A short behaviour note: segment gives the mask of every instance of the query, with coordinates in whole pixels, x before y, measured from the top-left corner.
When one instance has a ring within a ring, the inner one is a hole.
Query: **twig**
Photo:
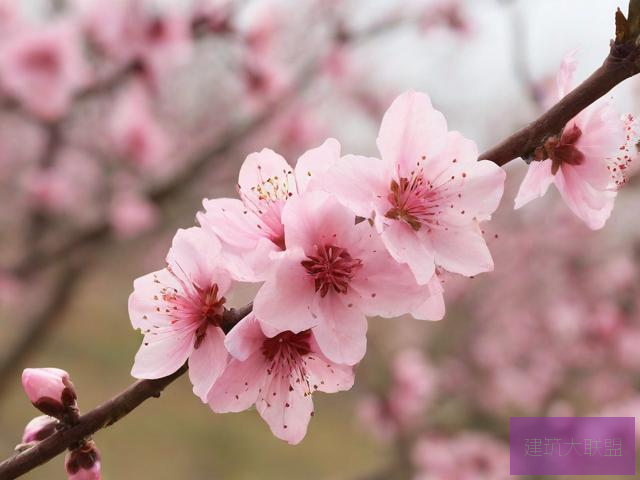
[[[16,478],[45,463],[63,452],[71,446],[100,430],[109,426],[126,416],[146,400],[152,397],[158,398],[163,390],[167,386],[187,371],[187,366],[185,365],[176,372],[166,377],[153,380],[138,380],[122,392],[100,406],[81,416],[76,425],[72,427],[58,431],[51,436],[29,448],[11,457],[0,464],[0,480],[8,480]],[[242,308],[225,311],[223,322],[228,331],[243,318],[250,313],[252,305],[250,304]]]

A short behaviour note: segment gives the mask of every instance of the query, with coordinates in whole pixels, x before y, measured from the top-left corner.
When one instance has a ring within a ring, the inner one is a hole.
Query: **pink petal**
[[[158,301],[154,298],[161,297],[163,288],[174,289],[181,289],[182,287],[175,277],[165,269],[147,274],[134,280],[134,290],[129,298],[128,307],[131,322],[133,327],[144,332],[150,329],[164,328],[170,325],[172,318],[163,311],[157,311]]]
[[[312,352],[305,359],[305,367],[307,371],[310,386],[317,387],[317,390],[327,393],[350,390],[353,386],[355,375],[353,367],[334,363],[329,360],[320,352],[315,339],[312,342]]]
[[[262,330],[261,325],[253,312],[236,324],[226,337],[225,344],[227,349],[232,356],[242,361],[246,360],[249,356],[260,349],[265,339],[265,335]]]
[[[131,375],[136,378],[152,379],[159,378],[169,375],[179,369],[187,360],[193,349],[195,340],[194,329],[189,330],[187,329],[180,332],[177,332],[166,335],[146,335],[142,344],[136,355]]]
[[[433,229],[429,234],[435,256],[435,262],[446,270],[466,276],[473,276],[483,272],[492,271],[494,266],[491,255],[478,225],[471,225],[463,228]]]
[[[211,325],[208,326],[204,337],[197,349],[194,349],[189,358],[189,375],[193,388],[194,393],[204,402],[206,402],[208,393],[215,382],[224,370],[227,363],[228,353],[224,342],[225,336],[222,330],[218,327]]]
[[[428,288],[424,285],[419,285],[409,267],[394,260],[387,251],[375,231],[366,222],[356,226],[363,239],[369,238],[366,251],[359,253],[354,252],[355,256],[364,260],[362,266],[356,273],[349,286],[360,298],[354,298],[354,303],[368,316],[380,316],[390,318],[405,314],[422,305],[430,294]]]
[[[174,238],[167,257],[167,262],[173,273],[187,283],[193,283],[202,287],[209,286],[212,281],[219,286],[220,295],[224,295],[231,285],[231,276],[221,263],[221,245],[216,236],[199,227],[193,227],[188,229],[179,229]]]
[[[357,236],[353,227],[355,222],[355,214],[339,203],[336,198],[324,192],[314,191],[288,201],[282,212],[282,220],[285,227],[285,241],[288,249],[300,247],[306,255],[314,255],[316,246],[332,245],[347,246],[357,241]]]
[[[573,213],[583,220],[590,229],[597,230],[602,228],[611,214],[614,204],[617,192],[612,190],[599,190],[594,188],[581,177],[579,171],[569,166],[562,166],[555,176],[555,183],[561,195]]]
[[[434,321],[441,320],[445,314],[445,304],[443,294],[443,288],[437,275],[433,275],[432,280],[425,286],[428,292],[427,299],[417,308],[410,312],[413,317],[419,320],[429,320]]]
[[[566,54],[563,60],[556,80],[558,91],[558,99],[560,99],[567,95],[573,88],[573,78],[577,67],[576,52],[577,51],[573,50]]]
[[[529,166],[528,170],[516,196],[514,209],[518,209],[535,199],[543,196],[553,182],[555,177],[551,174],[552,161],[548,159],[543,161],[533,161]]]
[[[298,159],[295,169],[295,175],[298,193],[302,193],[308,190],[310,184],[316,184],[315,180],[321,176],[340,159],[340,143],[335,139],[329,137],[321,146],[307,151]]]
[[[207,199],[203,200],[203,205],[205,209],[205,213],[199,212],[197,215],[198,220],[201,225],[212,232],[219,237],[221,241],[237,249],[248,250],[254,247],[258,239],[264,236],[264,235],[257,226],[260,222],[256,215],[245,206],[240,200],[227,198],[219,198],[217,199]]]
[[[259,413],[269,426],[275,436],[293,445],[297,444],[304,438],[313,410],[313,404],[311,395],[305,395],[304,391],[296,385],[290,383],[290,376],[276,370],[268,377],[266,385],[256,403],[256,407]]]
[[[390,164],[399,166],[399,175],[408,176],[418,162],[424,157],[428,159],[438,154],[445,146],[447,131],[447,125],[444,116],[432,107],[429,97],[421,92],[408,91],[396,98],[383,117],[377,142],[378,147],[382,155],[382,159]]]
[[[256,188],[264,184],[268,179],[277,177],[281,183],[286,182],[291,193],[297,194],[295,179],[293,175],[292,169],[283,157],[270,149],[265,148],[262,151],[250,154],[245,160],[240,170],[239,179],[239,184],[240,192],[243,198],[247,198],[252,204],[259,204],[261,200]]]
[[[253,354],[244,361],[232,358],[222,374],[209,392],[208,402],[213,411],[218,413],[237,412],[245,410],[255,403],[258,397],[259,391],[263,386],[268,366],[262,353],[258,351]]]
[[[404,222],[396,221],[389,221],[388,225],[382,231],[381,238],[388,251],[395,260],[408,265],[419,284],[426,284],[432,277],[435,271],[434,254],[426,233],[422,230],[417,232]]]
[[[375,205],[386,199],[388,192],[393,171],[387,164],[378,159],[374,158],[351,155],[347,155],[334,164],[331,169],[322,175],[318,183],[324,191],[334,194],[339,201],[353,211],[356,215],[366,218],[370,218],[376,209]]]
[[[272,277],[265,282],[256,295],[254,302],[254,313],[259,320],[281,331],[290,330],[296,333],[310,328],[318,322],[311,312],[311,307],[315,294],[315,290],[313,282],[300,263],[305,257],[300,249],[286,251],[274,267],[275,271]]]
[[[348,365],[354,365],[362,359],[366,350],[366,341],[367,321],[365,315],[353,305],[350,307],[346,304],[336,295],[330,294],[318,300],[317,304],[319,323],[313,330],[318,344],[323,354],[329,359],[336,363]]]

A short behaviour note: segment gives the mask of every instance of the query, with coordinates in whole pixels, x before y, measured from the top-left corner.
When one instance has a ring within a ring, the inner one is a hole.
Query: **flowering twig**
[[[480,159],[487,159],[501,166],[518,157],[528,160],[532,155],[537,147],[543,145],[546,139],[561,132],[565,125],[579,113],[605,95],[623,81],[640,73],[640,48],[637,44],[637,35],[618,36],[612,44],[610,52],[603,64],[588,78],[580,85],[568,94],[549,110],[531,123],[480,155]]]
[[[127,415],[146,400],[152,397],[157,398],[166,387],[188,370],[186,365],[174,373],[166,377],[154,380],[138,380],[110,400],[81,416],[74,426],[60,430],[44,440],[25,450],[11,457],[0,464],[0,480],[10,480],[24,474],[36,467],[45,463],[94,433],[113,424]],[[250,312],[252,308],[252,303],[242,308],[226,310],[224,314],[224,326],[229,330]]]

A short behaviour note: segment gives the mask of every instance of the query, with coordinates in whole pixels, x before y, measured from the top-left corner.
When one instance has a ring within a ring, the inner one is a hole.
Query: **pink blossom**
[[[613,108],[609,102],[601,101],[589,107],[580,113],[566,125],[561,135],[547,140],[543,148],[538,151],[539,158],[532,161],[515,199],[515,209],[520,208],[536,198],[543,196],[551,184],[555,184],[562,197],[572,212],[585,222],[588,227],[595,230],[602,228],[612,211],[617,191],[624,183],[626,174],[631,162],[631,145],[635,142],[634,121],[629,115],[625,120]],[[557,80],[559,100],[572,90],[572,83],[576,65],[575,57],[573,53],[564,58]]]
[[[55,368],[28,368],[23,371],[22,378],[22,385],[29,399],[33,405],[47,415],[53,416],[59,418],[64,414],[66,409],[75,406],[77,396],[73,385],[70,380],[69,374],[63,370]]]
[[[298,444],[304,437],[313,412],[312,394],[316,391],[331,393],[350,389],[355,378],[351,367],[336,364],[325,357],[319,348],[312,331],[307,330],[296,333],[285,331],[272,335],[273,331],[262,327],[253,313],[235,326],[227,337],[225,343],[232,357],[224,372],[212,388],[208,398],[209,404],[215,412],[237,412],[245,410],[255,403],[259,414],[269,425],[275,436],[292,444]]]
[[[487,434],[471,432],[466,432],[454,438],[437,437],[424,437],[418,441],[414,450],[414,461],[418,468],[418,474],[414,478],[419,480],[460,479],[489,480],[507,480],[511,478],[509,468],[509,448]]]
[[[202,226],[216,234],[223,242],[225,255],[235,260],[237,274],[241,273],[244,281],[260,281],[265,279],[270,266],[270,253],[283,251],[285,247],[284,227],[281,218],[283,206],[291,198],[305,192],[319,173],[329,168],[340,157],[340,145],[335,139],[328,139],[321,146],[306,152],[298,160],[294,170],[282,156],[268,149],[249,155],[241,167],[237,186],[240,200],[227,198],[203,200],[205,212],[197,215],[198,220]]]
[[[395,100],[384,116],[377,141],[383,160],[358,156],[346,156],[323,177],[323,188],[336,194],[339,199],[362,217],[371,219],[390,254],[399,262],[408,264],[419,283],[424,284],[432,280],[436,264],[449,271],[470,276],[493,269],[493,262],[478,222],[489,219],[497,207],[502,196],[505,177],[505,172],[490,161],[477,161],[478,153],[475,143],[465,138],[456,131],[448,132],[445,117],[432,107],[429,98],[424,94],[410,91],[403,94]]]
[[[166,133],[153,114],[146,89],[140,84],[136,83],[123,93],[112,115],[110,125],[111,138],[118,153],[124,158],[140,168],[145,169],[158,168],[166,158],[169,150],[169,142]]]
[[[389,410],[400,426],[407,427],[412,425],[428,407],[430,401],[434,398],[436,391],[436,374],[434,370],[427,362],[424,356],[419,350],[408,349],[401,352],[394,358],[393,367],[393,385],[389,397]]]
[[[166,259],[167,267],[139,278],[134,281],[134,290],[129,299],[129,312],[132,325],[144,334],[144,340],[136,356],[131,375],[137,378],[161,378],[178,370],[189,359],[189,374],[195,394],[205,401],[208,391],[223,370],[227,359],[227,352],[224,346],[223,313],[226,300],[224,296],[230,289],[232,281],[231,274],[221,262],[221,243],[211,234],[197,227],[178,230]]]
[[[134,192],[126,191],[116,193],[112,200],[109,213],[110,221],[117,235],[121,238],[127,238],[134,237],[151,229],[157,224],[159,215],[156,207],[144,197]]]
[[[423,319],[441,319],[444,311],[440,284],[436,277],[426,286],[418,285],[409,269],[393,260],[378,237],[366,222],[355,225],[353,213],[326,192],[314,191],[289,200],[282,210],[282,222],[286,251],[273,260],[272,272],[256,296],[254,306],[256,314],[261,321],[278,329],[299,332],[312,328],[322,351],[331,361],[352,365],[360,361],[365,352],[367,323],[365,315],[393,317],[408,313]]]
[[[0,75],[2,83],[7,93],[14,97],[35,114],[47,120],[55,119],[65,114],[69,107],[73,94],[86,83],[88,76],[80,48],[81,44],[77,31],[72,24],[62,23],[40,28],[23,29],[7,41],[0,56]]]
[[[53,417],[46,415],[42,415],[32,419],[25,427],[22,439],[22,443],[28,443],[40,441],[48,437],[56,431],[56,426],[58,425],[58,421]]]
[[[69,480],[101,480],[101,465],[100,454],[93,441],[88,441],[82,446],[67,453],[65,460],[65,467]]]

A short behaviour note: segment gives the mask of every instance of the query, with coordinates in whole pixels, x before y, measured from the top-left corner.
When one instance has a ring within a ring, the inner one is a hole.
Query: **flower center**
[[[454,193],[454,187],[457,177],[454,175],[443,180],[438,177],[435,183],[425,178],[421,168],[417,171],[412,173],[410,178],[402,177],[398,180],[391,180],[390,189],[387,199],[392,207],[385,213],[385,217],[394,220],[404,221],[415,231],[419,231],[424,224],[431,228],[440,225],[440,216],[443,212],[443,204],[450,203],[449,199]],[[466,173],[462,173],[458,181],[466,177]],[[453,159],[454,163],[458,160]]]
[[[328,245],[321,248],[317,248],[317,255],[313,256],[307,256],[307,260],[301,261],[302,265],[310,276],[314,279],[315,289],[323,298],[332,289],[337,293],[347,294],[349,284],[356,272],[362,265],[362,260],[352,258],[350,254],[343,248],[332,245]]]
[[[217,284],[213,284],[209,289],[204,290],[197,286],[196,285],[196,290],[200,295],[201,301],[201,305],[200,309],[201,313],[201,323],[196,332],[196,339],[194,347],[197,349],[200,345],[205,336],[208,325],[220,325],[224,309],[224,304],[226,301],[225,297],[218,298],[219,290]]]
[[[40,73],[44,75],[53,75],[59,70],[60,60],[56,52],[49,49],[42,48],[28,52],[23,59],[23,62],[26,68]]]
[[[309,342],[311,334],[310,329],[296,334],[292,332],[288,331],[283,332],[272,338],[268,338],[264,340],[261,350],[263,354],[269,361],[273,361],[278,355],[285,357],[289,357],[293,354],[303,356],[311,352]]]
[[[538,148],[535,153],[536,157],[543,156],[540,159],[548,158],[552,160],[552,173],[555,175],[562,164],[579,165],[583,163],[585,158],[583,153],[574,145],[582,135],[582,131],[576,124],[564,130],[560,138],[552,137],[546,140],[541,152]]]

